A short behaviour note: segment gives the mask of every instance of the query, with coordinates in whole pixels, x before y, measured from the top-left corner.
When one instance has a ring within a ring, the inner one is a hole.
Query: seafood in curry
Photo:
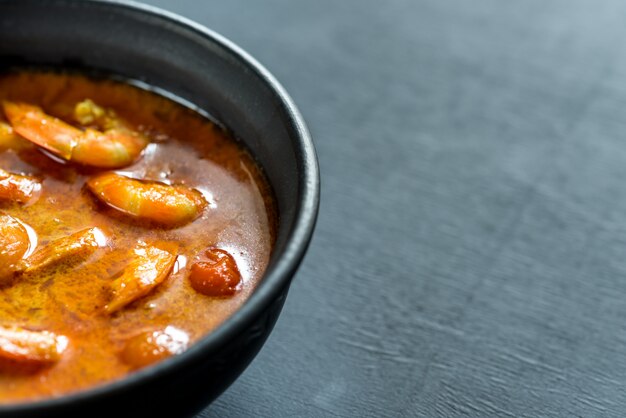
[[[73,73],[24,70],[0,74],[0,404],[65,394],[123,377],[128,373],[185,351],[190,345],[220,324],[245,301],[261,278],[269,260],[274,238],[276,212],[271,189],[253,159],[226,131],[204,117],[164,97],[119,81],[91,78]]]

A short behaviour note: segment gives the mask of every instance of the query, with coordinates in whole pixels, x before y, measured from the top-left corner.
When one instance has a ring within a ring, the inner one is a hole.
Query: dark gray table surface
[[[245,417],[622,416],[626,415],[626,169],[626,4],[621,1],[471,0],[297,0],[151,0],[154,4],[198,21],[230,38],[264,63],[286,87],[306,118],[317,146],[322,174],[322,205],[315,238],[292,287],[282,315],[264,349],[237,382],[198,417]]]

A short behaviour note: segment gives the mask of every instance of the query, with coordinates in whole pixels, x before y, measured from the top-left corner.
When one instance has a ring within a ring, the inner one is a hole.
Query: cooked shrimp
[[[105,312],[111,314],[123,308],[134,301],[141,298],[146,295],[167,278],[173,269],[177,256],[174,250],[175,245],[170,243],[162,243],[158,246],[140,242],[133,250],[135,257],[128,265],[121,275],[111,283],[111,289],[113,297],[110,303],[105,306]],[[159,247],[172,247],[167,250]]]
[[[10,278],[17,269],[18,264],[29,251],[32,244],[27,230],[23,223],[11,216],[0,212],[0,283],[4,284],[5,281]]]
[[[106,245],[107,239],[103,232],[98,228],[93,227],[79,231],[69,236],[52,241],[37,251],[31,256],[21,261],[18,266],[19,270],[25,273],[32,272],[71,258],[81,259],[85,258],[101,247]]]
[[[41,189],[41,184],[40,180],[33,176],[23,175],[11,173],[0,169],[0,201],[7,201],[21,203],[27,203],[33,200],[38,196]]]
[[[119,168],[130,164],[136,160],[148,143],[147,138],[141,134],[132,130],[120,119],[115,119],[115,123],[106,127],[103,131],[91,128],[79,129],[59,119],[45,113],[40,107],[24,103],[18,103],[5,101],[3,105],[5,113],[15,132],[44,149],[68,161],[72,161],[84,165],[102,168]]]
[[[113,173],[105,173],[92,178],[87,183],[88,189],[100,200],[110,206],[132,217],[152,221],[165,226],[175,226],[190,222],[201,214],[207,203],[200,192],[182,185],[168,185],[160,182],[137,180]]]
[[[7,366],[14,366],[18,369],[25,366],[30,368],[49,365],[58,361],[68,345],[68,338],[48,331],[32,331],[16,326],[0,326],[0,360],[4,360],[2,364],[3,368],[7,368]]]

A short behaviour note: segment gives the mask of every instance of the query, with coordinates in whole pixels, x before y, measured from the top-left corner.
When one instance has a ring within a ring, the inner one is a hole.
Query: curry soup
[[[33,71],[8,72],[0,76],[0,240],[0,356],[0,403],[61,395],[122,377],[128,373],[183,350],[219,325],[247,299],[264,273],[273,246],[276,212],[270,187],[248,153],[222,129],[198,114],[170,100],[122,82],[91,78],[73,73]]]

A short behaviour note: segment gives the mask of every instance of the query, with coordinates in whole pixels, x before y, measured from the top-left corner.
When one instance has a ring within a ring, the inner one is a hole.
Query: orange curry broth
[[[106,233],[110,243],[79,263],[58,264],[31,275],[20,276],[11,286],[0,289],[0,325],[15,324],[31,330],[48,330],[69,338],[69,344],[58,363],[33,373],[19,373],[8,370],[0,370],[0,403],[60,395],[122,377],[132,369],[120,360],[119,353],[127,339],[139,333],[173,326],[185,331],[194,342],[218,326],[244,302],[261,278],[268,262],[273,244],[276,214],[270,188],[249,154],[221,129],[203,117],[163,97],[120,82],[87,78],[81,75],[50,72],[22,71],[0,75],[0,100],[21,101],[41,106],[47,113],[69,121],[75,103],[89,98],[101,106],[113,109],[132,126],[150,138],[151,142],[137,161],[131,165],[115,171],[132,177],[181,183],[201,191],[209,204],[199,219],[181,227],[165,229],[126,218],[99,203],[85,190],[84,185],[89,176],[107,170],[96,170],[54,160],[35,147],[20,150],[0,149],[0,169],[36,175],[43,179],[41,197],[31,205],[3,204],[1,209],[31,226],[38,234],[38,246],[88,227],[99,227]],[[108,316],[101,312],[111,295],[106,291],[115,274],[121,271],[132,255],[131,251],[138,241],[173,241],[179,244],[177,265],[169,278],[152,292],[114,315]],[[234,296],[222,298],[204,296],[193,290],[187,278],[190,265],[201,251],[212,246],[228,250],[235,258],[242,276],[243,285]]]

